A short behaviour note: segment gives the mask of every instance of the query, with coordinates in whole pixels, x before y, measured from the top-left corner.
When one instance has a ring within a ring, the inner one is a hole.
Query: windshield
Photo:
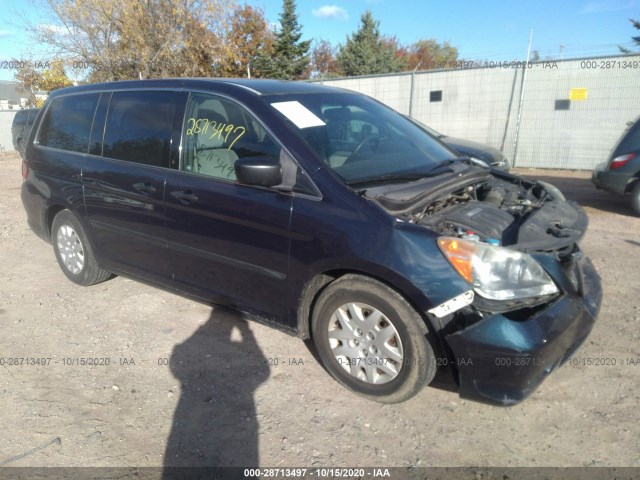
[[[444,161],[456,158],[456,154],[399,113],[368,97],[359,94],[341,93],[303,94],[268,96],[265,100],[283,116],[294,132],[302,138],[317,156],[349,184],[380,180],[404,180],[426,175]]]

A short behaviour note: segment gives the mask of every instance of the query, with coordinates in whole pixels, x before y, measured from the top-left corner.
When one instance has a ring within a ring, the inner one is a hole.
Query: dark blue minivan
[[[53,92],[38,117],[27,144],[23,169],[22,199],[32,231],[52,243],[59,265],[69,279],[81,285],[94,285],[116,274],[138,279],[214,304],[232,308],[313,342],[327,371],[340,383],[368,399],[389,403],[407,400],[432,380],[438,368],[450,370],[464,398],[511,405],[528,396],[553,369],[564,362],[589,334],[601,305],[601,284],[595,269],[577,245],[587,229],[587,216],[577,204],[566,201],[554,187],[481,166],[460,156],[401,115],[367,96],[314,84],[261,80],[205,79],[167,79],[86,85]]]

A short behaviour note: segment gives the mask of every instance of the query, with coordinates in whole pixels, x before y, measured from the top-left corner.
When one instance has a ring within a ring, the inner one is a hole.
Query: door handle
[[[149,182],[139,182],[141,183],[136,183],[132,185],[134,189],[141,193],[148,194],[152,194],[156,192],[156,188]]]
[[[184,191],[174,191],[169,194],[184,205],[189,205],[198,201],[198,196],[189,190]]]

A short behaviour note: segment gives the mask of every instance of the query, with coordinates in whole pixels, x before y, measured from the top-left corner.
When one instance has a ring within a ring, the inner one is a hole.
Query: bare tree
[[[229,29],[234,0],[84,0],[80,2],[73,0],[44,0],[52,21],[47,24],[32,25],[30,29],[36,40],[49,46],[51,53],[73,62],[88,65],[90,72],[89,79],[94,81],[175,76],[191,76],[210,75],[213,63],[224,54],[224,38]]]
[[[315,42],[311,53],[311,76],[320,78],[335,77],[340,75],[340,70],[339,70],[336,58],[336,50],[328,40],[322,39]]]

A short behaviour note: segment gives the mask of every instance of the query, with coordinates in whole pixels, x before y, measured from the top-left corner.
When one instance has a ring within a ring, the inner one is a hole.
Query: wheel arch
[[[630,178],[625,188],[625,193],[631,193],[636,185],[636,184],[640,183],[640,171],[638,171]]]
[[[352,269],[354,268],[344,269],[336,268],[319,273],[312,277],[303,287],[297,307],[297,328],[298,334],[303,340],[311,339],[311,323],[314,305],[321,294],[327,286],[345,275],[355,275],[372,279],[377,281],[399,294],[418,314],[424,323],[423,328],[424,335],[429,334],[434,340],[433,344],[434,348],[441,350],[442,346],[437,337],[435,328],[423,309],[417,304],[415,296],[407,294],[408,287],[405,286],[406,290],[402,288],[398,288],[397,284],[392,283],[387,279],[364,270]]]
[[[54,219],[58,213],[64,210],[69,210],[65,206],[58,204],[50,205],[45,214],[45,220],[46,234],[51,241],[53,241],[52,236],[52,228]]]

